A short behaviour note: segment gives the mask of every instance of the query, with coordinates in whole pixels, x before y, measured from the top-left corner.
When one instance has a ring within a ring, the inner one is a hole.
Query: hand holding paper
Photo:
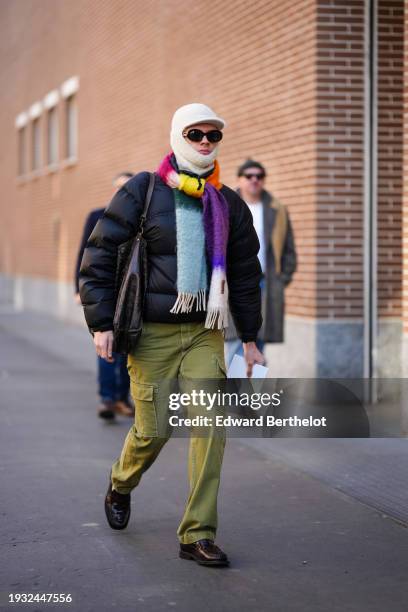
[[[247,378],[247,365],[245,360],[242,356],[236,355],[233,358],[228,370],[227,375],[228,378]],[[268,368],[262,365],[256,364],[253,367],[252,378],[264,378],[267,376]]]
[[[248,342],[243,344],[244,356],[247,366],[246,371],[246,375],[248,378],[252,378],[252,371],[255,364],[262,364],[266,361],[264,357],[257,347],[255,342]]]

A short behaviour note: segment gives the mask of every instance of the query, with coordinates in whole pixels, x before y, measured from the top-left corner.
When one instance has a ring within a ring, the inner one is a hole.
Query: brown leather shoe
[[[115,418],[114,403],[112,402],[102,402],[98,408],[98,416],[103,419],[108,420],[112,420]]]
[[[109,524],[112,529],[119,530],[125,529],[129,521],[131,510],[131,499],[130,494],[121,494],[112,489],[112,483],[110,480],[104,503],[106,517]]]
[[[180,550],[179,554],[180,558],[192,560],[196,561],[199,565],[216,566],[229,566],[229,561],[227,555],[209,539],[202,539],[190,544],[184,544],[180,543]]]
[[[120,415],[127,417],[133,417],[135,416],[134,411],[131,406],[126,403],[126,402],[122,400],[119,400],[115,402],[114,407],[115,412]]]

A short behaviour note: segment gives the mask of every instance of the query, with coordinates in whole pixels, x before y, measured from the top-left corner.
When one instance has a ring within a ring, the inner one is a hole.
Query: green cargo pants
[[[192,379],[226,379],[226,370],[224,356],[224,339],[222,331],[204,328],[204,322],[175,324],[144,322],[142,335],[136,348],[128,357],[128,368],[131,384],[131,392],[135,405],[135,423],[128,432],[120,457],[112,466],[112,487],[120,493],[127,494],[139,484],[142,475],[152,464],[172,432],[163,434],[168,423],[168,394],[161,392],[163,379],[178,379],[181,385]],[[194,429],[190,437],[188,473],[190,488],[184,514],[177,532],[180,542],[187,544],[204,538],[215,539],[217,524],[217,499],[225,442],[225,431],[219,428],[215,431],[210,428],[205,436],[194,436]]]

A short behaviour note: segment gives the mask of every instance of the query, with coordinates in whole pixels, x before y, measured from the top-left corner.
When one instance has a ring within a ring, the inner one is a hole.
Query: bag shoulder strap
[[[146,194],[144,209],[142,214],[140,218],[139,228],[139,232],[143,231],[144,224],[146,220],[152,196],[155,183],[155,174],[150,172],[148,188]]]

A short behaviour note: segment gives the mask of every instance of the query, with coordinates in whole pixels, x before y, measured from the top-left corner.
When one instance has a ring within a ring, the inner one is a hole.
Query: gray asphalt
[[[102,506],[110,465],[119,452],[130,423],[124,419],[111,426],[97,420],[95,413],[95,384],[93,372],[59,352],[23,338],[0,318],[0,392],[1,546],[0,587],[2,609],[101,611],[116,609],[125,611],[200,610],[232,611],[249,609],[303,612],[351,611],[362,612],[407,612],[408,530],[386,514],[321,481],[265,451],[254,439],[251,446],[238,439],[228,440],[219,501],[220,520],[218,542],[230,556],[231,568],[219,570],[204,568],[178,558],[178,546],[175,534],[187,493],[186,440],[172,439],[132,495],[132,517],[126,532],[113,532],[106,523]],[[72,604],[6,604],[8,593],[38,593],[72,593]]]

